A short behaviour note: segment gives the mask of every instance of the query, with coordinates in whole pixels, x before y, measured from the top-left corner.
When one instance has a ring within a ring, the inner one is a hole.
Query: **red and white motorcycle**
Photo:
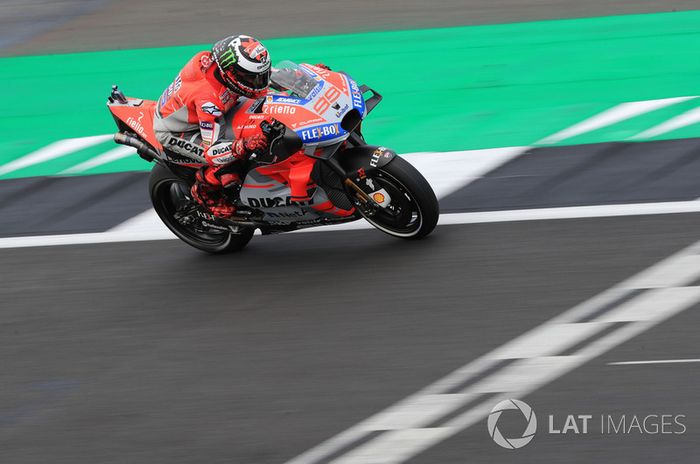
[[[256,228],[264,234],[286,232],[302,228],[356,221],[363,218],[383,232],[403,239],[418,239],[426,236],[435,228],[439,214],[438,202],[430,185],[416,169],[387,147],[367,145],[360,130],[362,121],[383,98],[371,88],[359,85],[348,75],[305,64],[283,63],[272,73],[272,88],[283,89],[256,100],[243,99],[226,114],[226,127],[235,138],[246,137],[261,127],[270,140],[269,149],[264,153],[253,153],[244,169],[246,173],[239,198],[234,199],[237,209],[235,216],[225,220],[214,216],[194,201],[189,194],[196,170],[205,163],[202,157],[186,158],[168,151],[156,139],[153,129],[154,101],[126,97],[114,86],[108,105],[118,127],[114,142],[135,147],[142,158],[155,164],[150,179],[150,195],[154,208],[165,225],[183,241],[204,251],[218,253],[240,250],[249,242]]]

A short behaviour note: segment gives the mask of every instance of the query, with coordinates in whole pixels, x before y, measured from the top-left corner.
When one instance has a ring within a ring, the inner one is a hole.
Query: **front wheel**
[[[399,157],[395,157],[391,162],[376,170],[371,179],[374,192],[382,189],[387,193],[390,199],[389,204],[369,210],[362,207],[358,208],[365,219],[378,229],[390,235],[405,239],[419,239],[425,237],[433,231],[439,218],[439,208],[438,201],[430,185],[422,175],[407,161]]]
[[[176,236],[191,246],[210,253],[220,254],[238,251],[245,247],[252,237],[254,232],[252,228],[242,229],[240,233],[235,234],[230,232],[209,229],[205,230],[196,224],[183,224],[176,218],[176,214],[191,207],[193,201],[190,195],[190,188],[189,184],[161,165],[156,165],[151,172],[149,187],[150,196],[155,210],[162,221]]]

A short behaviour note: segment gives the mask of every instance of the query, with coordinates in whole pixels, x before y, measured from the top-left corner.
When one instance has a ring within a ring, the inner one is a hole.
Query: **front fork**
[[[390,199],[384,190],[379,191],[374,188],[372,192],[368,193],[351,177],[346,172],[337,162],[334,158],[328,160],[331,167],[339,174],[348,193],[354,201],[356,207],[361,208],[365,214],[370,216],[375,214],[379,209],[384,208],[390,203]],[[378,202],[375,196],[380,194],[383,201]],[[364,180],[360,177],[359,181]]]

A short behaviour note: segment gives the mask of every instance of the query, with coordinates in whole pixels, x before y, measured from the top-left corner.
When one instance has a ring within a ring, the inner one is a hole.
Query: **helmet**
[[[257,40],[249,36],[243,35],[237,35],[225,38],[215,43],[212,49],[212,57],[216,64],[222,81],[231,91],[249,98],[257,98],[263,95],[269,86],[271,66],[267,49]]]

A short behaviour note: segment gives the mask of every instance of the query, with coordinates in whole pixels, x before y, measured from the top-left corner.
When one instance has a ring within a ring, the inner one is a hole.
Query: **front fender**
[[[335,156],[336,161],[345,171],[348,177],[364,177],[359,173],[369,174],[391,162],[397,155],[394,151],[385,147],[365,145],[365,146],[354,147],[338,152]]]

